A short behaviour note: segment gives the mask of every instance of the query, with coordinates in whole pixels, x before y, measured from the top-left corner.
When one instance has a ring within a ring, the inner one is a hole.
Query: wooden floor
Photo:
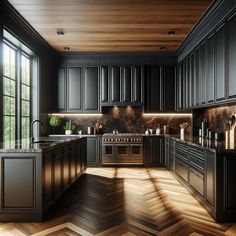
[[[148,235],[173,236],[182,236],[189,235],[193,236],[208,235],[236,235],[236,224],[224,223],[226,224],[216,224],[206,211],[166,169],[128,168],[89,168],[86,173],[65,195],[49,213],[46,220],[42,223],[16,223],[0,224],[0,235],[9,236],[13,235],[16,236],[29,235],[40,236],[45,235],[56,236],[71,235],[69,236],[88,235],[97,235],[101,236],[110,235],[137,236]]]

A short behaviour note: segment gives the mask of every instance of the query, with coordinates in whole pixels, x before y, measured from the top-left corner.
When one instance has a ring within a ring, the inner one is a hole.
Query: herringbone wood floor
[[[75,236],[81,235],[85,236],[90,235],[104,236],[109,235],[119,236],[117,235],[132,236],[139,235],[182,236],[189,235],[193,236],[206,235],[236,235],[236,224],[216,224],[206,211],[178,182],[166,169],[128,168],[89,168],[86,173],[65,195],[51,210],[43,223],[16,223],[0,224],[0,235],[9,236],[18,236],[29,235],[40,236],[44,235],[57,236],[62,236],[66,235]]]

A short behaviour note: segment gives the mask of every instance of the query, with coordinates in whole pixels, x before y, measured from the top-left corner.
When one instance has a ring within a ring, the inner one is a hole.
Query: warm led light
[[[104,114],[98,113],[93,113],[95,114],[91,113],[51,113],[47,115],[50,116],[57,116],[61,117],[68,116],[101,116]]]
[[[143,116],[192,116],[192,113],[143,113]]]

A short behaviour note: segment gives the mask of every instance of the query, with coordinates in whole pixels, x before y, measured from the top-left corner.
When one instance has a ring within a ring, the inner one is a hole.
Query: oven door
[[[139,143],[141,144],[130,144],[130,162],[135,163],[143,164],[143,144]]]
[[[114,159],[115,155],[115,145],[111,143],[103,143],[102,148],[102,163],[112,163]]]

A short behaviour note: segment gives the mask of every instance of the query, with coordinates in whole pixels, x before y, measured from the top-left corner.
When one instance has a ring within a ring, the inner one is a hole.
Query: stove
[[[111,133],[107,133],[103,135],[102,142],[102,161],[103,165],[114,165],[118,164],[119,165],[123,164],[126,165],[130,164],[134,165],[143,165],[143,138],[142,134],[135,134],[125,133],[115,134]]]

